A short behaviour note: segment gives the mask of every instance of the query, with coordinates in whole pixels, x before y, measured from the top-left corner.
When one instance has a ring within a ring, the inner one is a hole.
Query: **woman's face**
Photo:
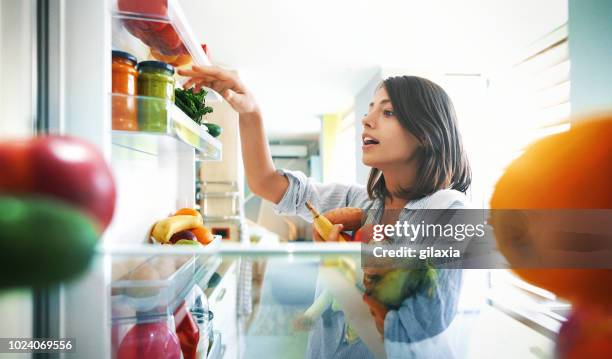
[[[383,170],[386,167],[395,166],[401,164],[407,164],[412,160],[419,145],[417,138],[401,126],[400,122],[395,113],[389,97],[385,88],[382,85],[376,92],[372,102],[370,104],[368,113],[363,119],[362,147],[363,155],[362,161],[365,165]]]

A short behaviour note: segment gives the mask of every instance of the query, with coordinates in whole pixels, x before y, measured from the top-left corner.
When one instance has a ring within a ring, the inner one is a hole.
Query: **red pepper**
[[[176,326],[176,333],[179,339],[180,344],[184,359],[196,359],[196,353],[200,335],[198,326],[194,320],[191,314],[187,309],[186,303],[184,300],[174,314]]]

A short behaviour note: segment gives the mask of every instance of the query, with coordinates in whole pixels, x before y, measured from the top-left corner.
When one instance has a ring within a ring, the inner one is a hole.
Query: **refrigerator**
[[[254,226],[244,230],[239,243],[225,240],[219,235],[205,247],[153,245],[150,241],[151,226],[183,207],[196,208],[196,182],[226,185],[226,179],[214,177],[229,167],[239,172],[239,150],[226,148],[226,143],[239,144],[237,131],[228,131],[218,140],[192,122],[174,103],[145,97],[112,93],[112,50],[120,50],[136,56],[139,61],[181,56],[190,58],[182,66],[211,64],[201,40],[193,33],[178,0],[77,0],[37,1],[3,0],[0,4],[1,44],[0,137],[27,137],[39,134],[59,134],[78,137],[94,144],[111,166],[117,188],[117,200],[113,221],[101,237],[89,269],[76,280],[38,289],[11,289],[0,294],[1,338],[71,338],[73,351],[36,353],[0,353],[0,357],[49,358],[93,358],[182,357],[215,358],[303,357],[311,352],[312,324],[304,324],[304,314],[328,289],[344,309],[347,321],[375,357],[385,357],[385,348],[361,299],[360,244],[316,245],[305,243],[282,243],[275,234]],[[166,118],[164,128],[154,131],[112,129],[114,104],[129,102],[140,108],[154,108]],[[459,311],[457,319],[445,334],[449,342],[466,343],[479,303]],[[534,339],[533,347],[544,353],[550,353],[558,320],[547,333]],[[206,102],[226,116],[232,116],[218,94],[210,92]],[[153,42],[145,33],[162,29],[175,46]],[[346,325],[339,340],[343,343],[353,340]],[[233,195],[242,183],[229,181],[233,190],[215,190]],[[464,345],[453,354],[464,358],[469,350]],[[196,171],[199,166],[212,172],[208,177]],[[473,349],[482,344],[475,336]],[[328,273],[322,282],[321,271]],[[423,348],[412,347],[416,353]]]

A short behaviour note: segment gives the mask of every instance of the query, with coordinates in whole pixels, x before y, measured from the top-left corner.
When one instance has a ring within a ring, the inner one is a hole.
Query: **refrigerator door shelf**
[[[131,103],[135,109],[131,115],[137,117],[139,125],[139,130],[132,131],[118,130],[112,130],[112,145],[134,150],[143,153],[158,156],[161,148],[172,148],[167,146],[160,146],[160,137],[169,137],[196,149],[201,160],[218,161],[222,158],[222,143],[208,133],[205,127],[199,126],[179,109],[174,103],[165,99],[146,96],[136,96],[112,93],[112,103]]]
[[[170,250],[168,253],[146,256],[138,255],[145,259],[112,283],[111,285],[112,321],[120,321],[132,319],[139,320],[166,314],[172,315],[176,309],[195,285],[206,286],[208,282],[221,263],[221,258],[215,254],[174,254]],[[122,260],[133,260],[134,255],[128,256],[117,256],[113,264],[113,271],[125,265]],[[214,241],[220,242],[220,238]]]
[[[188,23],[178,1],[172,0],[149,0],[145,1],[123,0],[114,0],[112,13],[113,21],[113,48],[128,52],[136,56],[138,61],[151,60],[163,61],[177,67],[186,67],[194,64],[208,67],[212,64],[205,50],[205,45],[200,43]],[[207,101],[216,102],[221,101],[221,96],[211,90],[207,96]]]

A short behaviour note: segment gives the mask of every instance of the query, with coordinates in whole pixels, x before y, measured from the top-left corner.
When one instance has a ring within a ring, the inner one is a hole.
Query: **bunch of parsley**
[[[186,89],[176,88],[175,91],[175,104],[190,118],[199,125],[203,125],[202,117],[207,114],[213,112],[213,108],[205,105],[205,98],[207,91],[202,88],[199,92],[195,93],[193,88]]]

